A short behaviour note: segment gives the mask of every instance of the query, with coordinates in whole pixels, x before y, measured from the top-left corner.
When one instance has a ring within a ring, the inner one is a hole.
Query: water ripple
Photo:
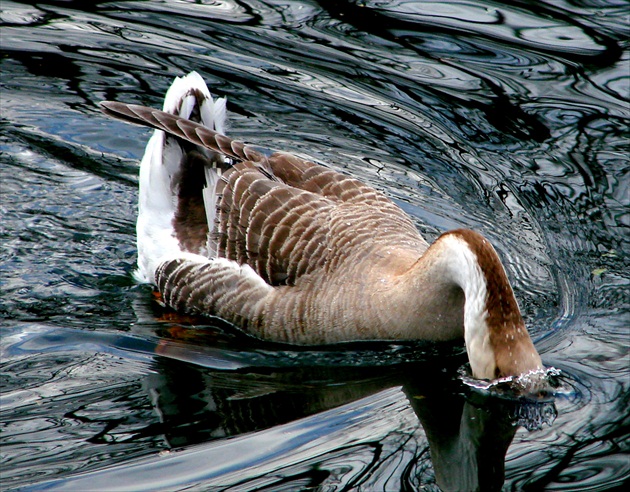
[[[555,392],[555,422],[516,431],[505,462],[507,490],[601,489],[630,475],[622,454],[627,448],[627,322],[628,138],[627,7],[613,2],[549,2],[505,4],[461,0],[454,3],[219,0],[198,2],[168,0],[161,2],[118,1],[88,6],[78,1],[40,3],[5,1],[2,10],[2,137],[0,141],[1,280],[3,457],[10,466],[1,486],[22,487],[49,478],[63,489],[65,477],[102,468],[104,485],[136,458],[145,456],[137,484],[164,464],[156,451],[206,442],[199,455],[213,458],[229,447],[234,454],[233,471],[213,471],[233,478],[246,473],[252,487],[362,487],[369,489],[438,487],[425,434],[408,407],[425,400],[391,390],[367,402],[360,399],[402,379],[403,368],[420,376],[436,370],[426,347],[385,345],[312,350],[260,346],[213,320],[191,326],[153,307],[149,290],[133,285],[129,274],[135,263],[134,227],[138,162],[149,132],[104,118],[97,109],[98,100],[115,99],[158,107],[173,76],[197,69],[218,96],[228,95],[232,134],[261,146],[293,151],[359,177],[395,198],[429,239],[447,229],[465,226],[481,230],[497,246],[544,364],[562,370],[563,392]],[[340,412],[361,420],[361,405],[371,405],[389,430],[367,440],[358,426],[355,440],[344,440],[344,426],[333,407],[354,401]],[[296,454],[282,430],[312,437],[297,419],[304,416],[331,441],[311,454]],[[243,452],[270,444],[279,445],[278,467],[246,460]],[[452,375],[461,364],[457,351],[442,360]],[[339,433],[327,432],[326,423],[339,423]],[[513,414],[526,425],[528,415]]]

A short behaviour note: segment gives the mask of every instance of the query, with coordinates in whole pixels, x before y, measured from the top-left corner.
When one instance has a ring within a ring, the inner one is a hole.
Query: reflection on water
[[[107,413],[113,418],[86,441],[95,444],[111,444],[153,435],[162,438],[169,449],[190,451],[153,457],[61,480],[54,480],[41,486],[48,490],[122,489],[141,490],[169,487],[185,488],[200,480],[207,485],[237,485],[243,490],[254,490],[264,481],[316,486],[331,479],[330,463],[340,459],[339,450],[344,450],[343,459],[356,462],[341,480],[344,484],[380,489],[380,480],[386,479],[394,489],[420,486],[423,482],[437,483],[441,490],[500,490],[503,483],[505,453],[517,429],[516,422],[536,430],[552,423],[556,413],[553,400],[527,401],[491,398],[481,393],[464,396],[461,388],[445,368],[444,360],[377,366],[365,363],[376,354],[364,349],[365,359],[349,366],[346,351],[340,353],[339,365],[331,365],[332,358],[311,350],[289,365],[255,369],[244,364],[246,360],[256,361],[256,356],[208,350],[192,343],[183,363],[181,346],[162,339],[153,344],[147,340],[129,336],[96,333],[78,338],[69,330],[47,330],[43,327],[12,345],[11,356],[73,350],[85,351],[90,344],[94,352],[120,355],[132,350],[137,361],[151,361],[156,353],[161,354],[141,381],[141,391],[153,407],[154,415],[126,419],[122,408],[108,400]],[[93,422],[91,416],[105,411],[98,402],[82,401],[81,407],[65,412],[65,419],[79,421],[85,429]],[[402,470],[398,452],[408,455]],[[190,446],[217,440],[219,445]],[[244,435],[240,441],[224,441],[229,437]],[[185,462],[185,473],[173,469]],[[224,452],[230,455],[228,462],[219,458]],[[273,365],[274,355],[268,354],[268,365]],[[445,367],[459,365],[461,357]],[[282,478],[270,478],[282,470]],[[389,470],[385,477],[376,471]],[[134,400],[126,395],[125,405]],[[304,470],[294,475],[296,466]],[[247,467],[247,480],[241,473]],[[81,366],[92,365],[82,359]],[[74,394],[72,400],[76,402],[80,395]]]
[[[628,78],[627,6],[613,2],[397,2],[131,1],[92,3],[53,0],[41,5],[4,0],[0,14],[3,44],[0,137],[0,230],[2,471],[2,489],[51,486],[58,489],[187,487],[219,485],[239,490],[297,490],[310,486],[333,490],[493,489],[524,490],[605,490],[630,477],[628,454],[629,375],[627,286],[628,172]],[[471,226],[490,237],[504,259],[528,325],[545,364],[561,369],[560,384],[550,401],[518,402],[471,389],[458,380],[463,348],[380,344],[310,350],[260,344],[217,322],[194,329],[154,307],[149,290],[132,284],[137,167],[148,133],[102,117],[97,101],[111,99],[159,107],[173,76],[198,70],[214,92],[229,99],[231,135],[262,146],[298,152],[360,177],[395,198],[429,238],[448,228]]]

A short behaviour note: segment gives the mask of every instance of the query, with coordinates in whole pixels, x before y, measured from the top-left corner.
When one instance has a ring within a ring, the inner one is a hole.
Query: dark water
[[[488,2],[164,1],[23,3],[2,1],[0,188],[1,192],[1,489],[41,490],[405,490],[472,489],[599,491],[619,487],[630,478],[630,311],[628,305],[629,96],[628,3],[611,1]],[[137,165],[149,132],[103,117],[96,102],[109,98],[159,107],[172,78],[197,69],[217,96],[228,96],[232,136],[263,146],[298,152],[360,177],[395,198],[430,239],[445,229],[466,226],[486,233],[501,253],[544,364],[561,370],[557,394],[545,401],[525,403],[490,396],[463,383],[458,370],[465,362],[460,348],[375,344],[302,351],[250,341],[214,319],[197,328],[158,309],[148,288],[132,284]]]

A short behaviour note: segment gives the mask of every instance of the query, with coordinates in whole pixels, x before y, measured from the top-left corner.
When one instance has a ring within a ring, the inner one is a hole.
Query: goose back
[[[190,185],[182,183],[179,189],[196,191],[196,196],[185,196],[186,203],[180,199],[181,218],[189,218],[178,223],[183,250],[195,252],[204,232],[210,234],[215,256],[250,265],[269,285],[295,285],[301,276],[316,273],[329,276],[340,272],[348,286],[353,285],[353,275],[365,276],[368,270],[396,250],[399,255],[416,259],[429,247],[407,215],[382,193],[356,179],[288,153],[276,152],[268,156],[250,146],[220,134],[200,124],[173,114],[146,107],[114,102],[105,102],[101,104],[106,113],[115,117],[161,130],[178,139],[225,155],[236,162],[224,170],[215,188],[217,210],[214,224],[199,224],[206,213],[200,211],[201,196],[200,171],[204,166],[202,154],[193,150],[188,152],[184,161],[191,170],[180,178],[190,178]],[[216,167],[216,163],[205,162],[205,167]],[[340,269],[344,264],[353,268]]]

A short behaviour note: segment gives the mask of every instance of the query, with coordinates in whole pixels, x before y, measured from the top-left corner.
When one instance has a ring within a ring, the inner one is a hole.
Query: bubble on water
[[[545,424],[551,426],[555,420],[558,414],[556,407],[552,402],[527,402],[514,406],[511,417],[516,425],[521,426],[530,431],[538,430],[542,429]]]

